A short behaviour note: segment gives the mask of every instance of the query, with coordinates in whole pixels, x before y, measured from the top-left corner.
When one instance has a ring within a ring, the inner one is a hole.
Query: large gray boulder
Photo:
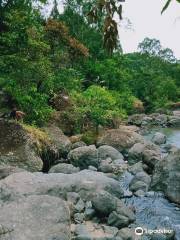
[[[74,192],[78,193],[82,199],[86,201],[90,201],[94,193],[98,192],[102,190],[109,192],[111,194],[116,196],[120,198],[123,196],[123,190],[119,187],[119,182],[111,178],[106,177],[103,173],[90,171],[89,170],[85,170],[80,172],[72,174],[66,174],[58,173],[46,174],[38,173],[22,172],[13,174],[4,179],[0,183],[0,200],[7,201],[23,196],[30,195],[34,195],[38,194],[39,195],[46,194],[64,198],[65,200],[68,192]]]
[[[166,137],[167,136],[162,133],[158,132],[156,132],[153,137],[152,140],[154,143],[158,145],[165,144],[167,139]]]
[[[114,129],[106,131],[100,139],[99,139],[97,144],[100,146],[103,145],[108,145],[113,147],[119,151],[120,152],[126,151],[132,147],[135,143],[144,142],[144,138],[140,135],[134,131],[132,129],[125,126],[122,126],[118,129]]]
[[[104,146],[100,146],[98,149],[98,155],[99,159],[106,160],[104,159],[111,158],[113,160],[121,159],[123,160],[124,158],[122,154],[114,148],[110,146],[106,145],[102,145]]]
[[[97,168],[99,166],[98,151],[95,146],[96,145],[89,145],[91,146],[86,146],[77,148],[70,151],[68,155],[68,159],[74,166],[79,167],[81,168],[79,169],[87,169],[89,165],[90,166],[93,166]]]
[[[77,167],[75,167],[71,164],[61,163],[58,164],[53,166],[49,171],[49,173],[59,173],[70,174],[79,172],[81,170]]]
[[[180,204],[180,150],[171,154],[161,161],[160,161],[155,165],[155,169],[153,174],[152,183],[152,185],[151,183],[153,189],[159,191],[163,191],[168,198],[172,201],[176,203]]]
[[[9,122],[2,120],[0,120],[0,165],[9,165],[9,166],[22,168],[29,171],[39,171],[43,168],[43,163],[40,157],[39,156],[37,146],[37,139],[34,139],[23,127],[23,126],[13,121],[9,121]]]
[[[58,198],[52,196],[42,195],[40,196],[29,196],[16,201],[11,202],[0,207],[0,228],[4,230],[2,234],[0,231],[0,239],[26,240],[36,240],[34,239],[43,240],[48,240],[52,239],[61,240],[71,240],[70,223],[70,215],[69,210],[65,202]]]

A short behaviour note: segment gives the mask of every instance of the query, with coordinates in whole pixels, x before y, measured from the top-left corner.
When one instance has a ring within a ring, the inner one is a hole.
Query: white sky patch
[[[170,6],[162,16],[161,11],[164,5],[167,0],[126,0],[126,3],[124,3],[124,23],[122,22],[120,28],[119,26],[119,31],[120,39],[124,53],[137,51],[138,42],[142,42],[145,37],[154,38],[159,39],[163,47],[167,47],[173,50],[176,58],[180,59],[180,5],[174,0]],[[125,27],[126,18],[129,18],[132,24],[132,30]]]

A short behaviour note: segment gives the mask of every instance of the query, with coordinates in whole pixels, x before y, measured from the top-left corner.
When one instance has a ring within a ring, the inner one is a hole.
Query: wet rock
[[[104,160],[108,158],[111,158],[113,160],[121,159],[123,160],[124,158],[122,154],[114,148],[110,146],[104,145],[102,147],[101,145],[98,149],[98,155],[99,159]]]
[[[131,130],[125,126],[122,126],[118,129],[114,129],[106,131],[102,137],[98,140],[98,146],[104,145],[108,145],[113,147],[119,151],[120,152],[126,151],[131,148],[134,144],[140,142],[144,142],[144,138],[133,130]]]
[[[180,203],[180,155],[180,150],[178,150],[178,151],[169,155],[161,161],[158,162],[155,166],[155,168],[152,179],[152,184],[151,184],[154,190],[159,191],[163,191],[168,198],[172,201],[176,203]]]
[[[0,223],[8,229],[13,229],[9,234],[8,231],[5,235],[10,239],[17,240],[35,240],[33,239],[44,240],[54,239],[61,240],[71,240],[70,227],[70,216],[68,208],[65,202],[58,198],[50,196],[43,195],[41,196],[29,196],[25,198],[4,205],[0,209]]]
[[[146,194],[143,190],[139,189],[141,190],[137,190],[134,194],[135,196],[140,197],[144,197]]]
[[[151,182],[151,178],[147,173],[143,172],[138,172],[131,181],[129,185],[130,190],[137,193],[136,194],[136,195],[140,193],[142,192],[136,192],[139,191],[147,192],[149,188]]]
[[[97,167],[99,166],[98,153],[97,149],[96,149],[95,145],[92,145],[88,146],[80,147],[70,151],[68,155],[68,158],[69,160],[74,166],[79,167],[81,168],[79,169],[84,169],[89,168],[87,167],[91,165],[92,166]]]
[[[155,144],[159,145],[164,144],[166,143],[166,139],[167,139],[165,135],[159,132],[156,132],[153,137],[152,140]]]
[[[58,164],[53,166],[49,171],[49,173],[59,173],[70,174],[79,172],[81,170],[77,167],[75,167],[71,164],[61,163]]]

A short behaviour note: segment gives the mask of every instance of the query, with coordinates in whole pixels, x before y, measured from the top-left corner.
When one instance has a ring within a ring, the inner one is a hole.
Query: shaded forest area
[[[8,98],[8,103],[0,105],[2,113],[15,105],[26,113],[25,121],[30,124],[42,126],[51,120],[67,125],[69,134],[82,132],[92,127],[97,130],[99,125],[110,127],[114,126],[130,114],[144,112],[148,113],[167,108],[170,104],[180,101],[180,64],[170,49],[164,49],[158,40],[146,38],[139,45],[139,52],[124,54],[117,36],[117,29],[111,19],[107,20],[104,12],[98,13],[98,19],[96,23],[89,21],[86,13],[81,9],[88,8],[88,4],[82,6],[76,1],[66,1],[63,14],[58,12],[57,1],[54,1],[54,6],[48,18],[42,14],[43,3],[35,2],[28,0],[0,1],[0,89]],[[94,15],[88,9],[92,19]],[[119,13],[121,19],[121,12]]]

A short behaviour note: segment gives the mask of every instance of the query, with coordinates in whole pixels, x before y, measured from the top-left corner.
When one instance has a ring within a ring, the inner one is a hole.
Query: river
[[[150,192],[144,197],[137,197],[133,196],[133,197],[124,199],[125,204],[129,206],[133,206],[136,211],[136,222],[131,227],[140,227],[144,229],[154,230],[155,229],[165,229],[174,230],[176,233],[176,240],[180,240],[180,207],[175,204],[171,203],[166,199],[162,193]],[[151,140],[154,133],[158,131],[164,133],[167,137],[167,144],[171,144],[179,148],[180,148],[180,128],[154,128],[148,131],[144,135],[146,139]],[[128,190],[129,183],[133,177],[130,173],[126,172],[120,179],[120,185],[126,190]],[[148,239],[165,240],[165,238],[158,236],[154,238],[148,237],[144,235],[140,238],[144,240]]]

